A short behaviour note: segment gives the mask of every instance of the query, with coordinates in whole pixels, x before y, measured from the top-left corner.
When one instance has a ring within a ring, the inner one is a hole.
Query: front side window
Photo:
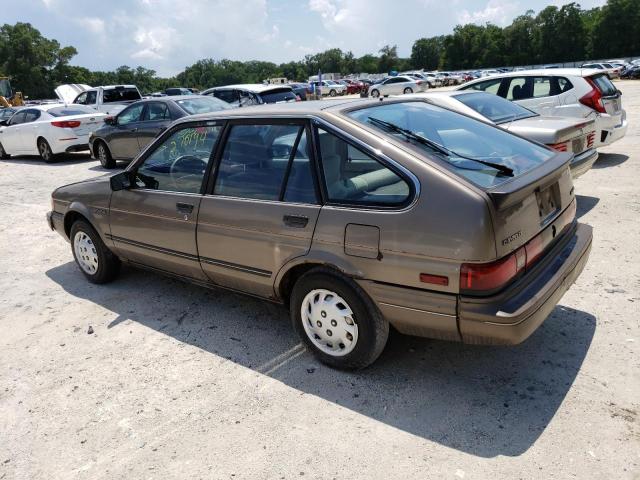
[[[347,113],[350,117],[363,124],[379,131],[384,135],[406,144],[410,148],[431,158],[440,160],[443,166],[483,188],[491,188],[535,168],[555,155],[551,150],[497,128],[467,117],[422,101],[406,101],[359,109]]]
[[[184,127],[174,132],[159,145],[144,161],[138,168],[136,172],[136,185],[141,188],[184,193],[199,193],[210,157],[221,130],[220,125],[210,126]]]
[[[144,102],[139,104],[133,105],[124,110],[118,116],[118,125],[124,125],[140,121],[141,117],[144,107]]]
[[[229,104],[217,98],[209,96],[202,97],[196,96],[192,98],[177,100],[176,102],[180,108],[190,115],[205,113],[232,108]]]
[[[410,186],[399,175],[379,161],[337,136],[323,129],[318,129],[318,135],[322,167],[327,194],[329,202],[368,206],[397,206],[403,204],[408,200],[410,193]]]
[[[315,197],[309,163],[309,159],[305,128],[300,125],[261,125],[233,125],[229,134],[218,169],[214,190],[214,194],[242,198],[268,200],[283,200],[294,202],[315,203]],[[288,180],[289,186],[284,189]]]

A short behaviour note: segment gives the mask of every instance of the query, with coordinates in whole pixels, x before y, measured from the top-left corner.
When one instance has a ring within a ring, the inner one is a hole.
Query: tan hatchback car
[[[543,322],[585,266],[591,246],[592,228],[576,222],[576,202],[569,166],[572,155],[558,152],[486,124],[416,98],[378,101],[313,102],[245,108],[184,118],[176,122],[123,172],[58,188],[52,195],[53,211],[48,214],[49,226],[70,241],[76,262],[89,281],[100,284],[114,279],[122,262],[166,273],[206,286],[219,286],[282,303],[290,308],[292,323],[304,342],[323,362],[339,368],[361,368],[373,362],[384,349],[390,325],[407,334],[482,344],[515,344],[524,340]]]

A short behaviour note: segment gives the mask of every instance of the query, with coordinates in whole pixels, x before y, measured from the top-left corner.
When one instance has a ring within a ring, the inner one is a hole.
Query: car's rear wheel
[[[6,153],[2,144],[0,142],[0,159],[6,159],[10,158],[10,155]]]
[[[380,95],[380,94],[379,90],[375,89],[374,88],[371,92],[371,96],[375,98],[379,97]]]
[[[91,283],[100,284],[107,283],[115,279],[120,269],[120,260],[108,249],[92,226],[84,220],[78,220],[71,226],[70,237],[74,258],[84,275]]]
[[[337,94],[337,93],[335,89],[331,89],[329,93],[329,94],[331,97],[335,97]]]
[[[413,92],[412,88],[408,87],[406,87],[403,92],[405,94],[409,94],[413,93]]]
[[[56,157],[53,153],[49,144],[44,138],[40,138],[37,142],[37,146],[40,157],[47,163],[50,163],[54,161]]]
[[[101,166],[106,169],[112,169],[116,167],[116,162],[112,157],[106,143],[102,141],[98,141],[95,150],[96,156],[100,162]]]
[[[295,283],[290,301],[291,317],[295,329],[303,341],[318,359],[328,365],[342,369],[354,369],[363,368],[374,362],[383,350],[388,338],[389,326],[367,294],[353,281],[329,269],[319,268],[306,273]]]

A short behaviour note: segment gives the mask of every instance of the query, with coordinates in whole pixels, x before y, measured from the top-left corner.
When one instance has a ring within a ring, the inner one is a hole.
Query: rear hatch
[[[602,97],[601,100],[606,112],[610,115],[622,115],[622,106],[621,93],[614,85],[606,74],[602,73],[589,76],[587,78],[600,93]]]
[[[573,154],[559,152],[553,157],[536,168],[511,180],[487,190],[492,206],[493,225],[496,239],[497,258],[504,257],[524,246],[534,243],[538,254],[545,250],[552,242],[575,219],[574,189],[569,167]],[[548,230],[547,234],[541,235],[541,232]]]

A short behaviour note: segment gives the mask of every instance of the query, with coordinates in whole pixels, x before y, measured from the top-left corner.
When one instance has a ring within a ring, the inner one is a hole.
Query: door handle
[[[130,132],[137,132],[138,130],[138,128],[134,128],[130,129]]]
[[[193,204],[181,203],[176,203],[176,208],[179,213],[186,214],[191,214],[193,211],[194,206]]]
[[[291,227],[299,228],[303,228],[307,226],[309,220],[307,216],[291,215],[284,215],[283,218],[284,224]]]

